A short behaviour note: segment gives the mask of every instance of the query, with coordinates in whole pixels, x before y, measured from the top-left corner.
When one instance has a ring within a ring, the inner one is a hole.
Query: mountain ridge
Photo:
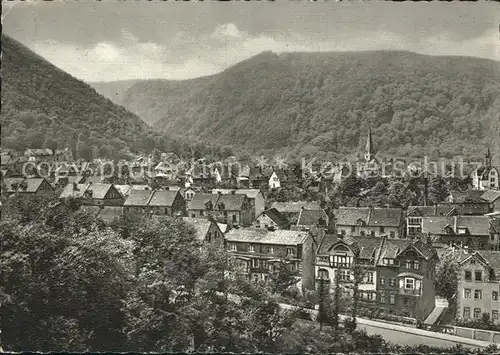
[[[317,155],[350,154],[361,148],[368,121],[373,125],[375,144],[379,150],[390,154],[444,156],[461,155],[476,157],[483,155],[484,146],[495,144],[495,136],[489,132],[496,119],[495,114],[500,108],[498,83],[500,79],[500,62],[488,59],[459,56],[433,56],[405,51],[367,51],[363,52],[272,53],[265,52],[236,64],[217,74],[185,81],[156,80],[136,82],[123,93],[123,105],[161,131],[233,146],[252,151],[281,151],[296,156],[307,154]],[[478,141],[483,147],[476,148]]]

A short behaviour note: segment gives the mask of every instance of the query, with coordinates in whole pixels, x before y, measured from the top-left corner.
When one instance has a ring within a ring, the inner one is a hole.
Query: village
[[[236,165],[231,163],[207,164],[202,160],[186,163],[174,153],[139,156],[133,161],[117,163],[97,159],[92,162],[75,161],[71,149],[57,150],[28,148],[23,152],[2,149],[2,209],[13,196],[45,196],[74,201],[105,223],[111,223],[124,216],[137,216],[159,220],[167,216],[181,219],[194,228],[199,241],[224,248],[234,260],[243,276],[253,282],[266,282],[282,263],[297,276],[293,286],[302,294],[321,288],[341,287],[343,299],[353,299],[353,283],[359,278],[359,315],[412,326],[427,327],[458,322],[464,326],[487,319],[493,331],[499,323],[500,261],[500,167],[492,165],[492,157],[488,150],[483,163],[475,167],[466,180],[469,186],[461,191],[451,191],[440,201],[428,203],[427,183],[422,183],[423,196],[421,204],[402,207],[391,207],[375,204],[351,206],[334,205],[329,199],[328,191],[334,190],[345,178],[341,167],[324,179],[312,169],[303,172],[296,166],[288,168],[281,160],[278,166]],[[437,289],[438,269],[450,258],[456,261],[458,278],[455,289],[445,292]],[[379,167],[369,130],[361,169],[357,171],[356,179],[371,179]],[[288,194],[282,191],[303,189],[305,184],[309,185],[302,194]],[[360,277],[355,271],[360,266],[363,270]]]

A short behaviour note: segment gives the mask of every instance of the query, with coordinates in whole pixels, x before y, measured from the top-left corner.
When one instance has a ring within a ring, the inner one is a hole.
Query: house
[[[285,229],[285,230],[290,228],[290,224],[286,217],[282,214],[275,208],[271,208],[264,211],[259,214],[253,222],[253,226],[257,228],[274,229]]]
[[[209,243],[220,247],[224,247],[224,233],[221,228],[225,230],[226,225],[216,223],[215,220],[211,219],[199,218],[183,217],[183,221],[189,225],[194,228],[196,237],[200,242],[205,243]]]
[[[196,189],[190,186],[190,187],[185,188],[183,191],[184,197],[186,201],[191,201],[196,193],[199,192],[198,189]]]
[[[153,192],[153,193],[149,201],[148,205],[152,214],[159,215],[170,215],[168,216],[177,215],[184,216],[186,212],[186,202],[179,191],[161,190],[157,190]]]
[[[44,161],[53,160],[54,156],[52,150],[47,148],[43,149],[27,148],[26,149],[23,156],[27,157],[29,161]]]
[[[56,149],[54,153],[54,161],[59,162],[70,162],[74,161],[73,154],[71,150],[72,149],[66,148],[64,149]]]
[[[181,161],[180,157],[175,153],[173,152],[165,152],[160,155],[162,161],[167,163],[173,165],[179,164]]]
[[[381,317],[393,315],[413,318],[423,322],[435,307],[435,269],[438,258],[436,251],[430,246],[418,240],[390,239],[386,237],[355,237],[338,235],[328,235],[323,238],[317,253],[315,268],[317,287],[325,287],[330,291],[337,281],[342,291],[342,296],[348,304],[353,295],[354,278],[359,277],[360,304],[359,309],[375,317]],[[359,270],[359,275],[355,275],[355,270]]]
[[[218,194],[196,193],[193,197],[187,204],[188,216],[194,218],[199,217],[206,218],[210,215],[213,215],[219,196]]]
[[[102,206],[97,216],[105,223],[108,224],[121,218],[123,214],[123,207],[121,206]]]
[[[214,183],[214,178],[209,168],[204,165],[194,165],[187,173],[188,184],[190,184],[185,187],[189,187],[192,183],[196,186],[208,186]]]
[[[253,220],[261,213],[265,210],[265,199],[262,193],[259,189],[234,189],[236,190],[228,189],[212,189],[212,193],[216,194],[219,193],[227,195],[232,193],[245,195],[248,199],[250,203],[252,210],[251,220]]]
[[[2,179],[6,190],[1,193],[12,194],[21,194],[41,196],[42,195],[48,196],[54,193],[54,190],[52,186],[46,179],[42,178],[33,178],[16,177],[12,178],[8,178]]]
[[[302,209],[317,210],[321,209],[321,204],[318,202],[297,201],[295,202],[273,202],[269,208],[274,208],[284,215],[290,222],[292,224],[296,224],[300,213]]]
[[[458,283],[456,297],[457,310],[456,317],[462,320],[478,320],[482,319],[484,313],[488,314],[491,321],[496,324],[499,324],[499,319],[500,303],[499,299],[500,287],[500,256],[498,252],[482,250],[469,253],[464,253],[459,263],[458,278]]]
[[[486,190],[481,196],[482,200],[489,204],[490,211],[500,211],[500,190]]]
[[[292,170],[273,169],[273,170],[268,180],[268,185],[270,189],[277,189],[283,187],[299,186],[300,184],[299,178],[296,175]]]
[[[482,250],[499,250],[499,238],[500,232],[496,226],[493,219],[487,216],[438,216],[434,217],[422,217],[422,234],[430,237],[433,243],[442,243],[450,245],[453,244],[466,246],[470,248]]]
[[[247,195],[233,193],[229,194],[218,194],[219,197],[216,203],[216,214],[219,219],[231,226],[243,226],[245,227],[250,225],[252,221],[253,210],[252,209],[251,204],[246,196]]]
[[[334,211],[335,221],[337,232],[345,236],[359,236],[363,237],[368,236],[376,237],[385,236],[389,236],[389,238],[404,238],[403,230],[404,222],[402,208],[397,208],[345,207],[340,207]]]
[[[329,217],[323,209],[319,209],[311,210],[303,208],[300,212],[296,225],[298,227],[308,230],[314,227],[319,226],[326,228],[329,226]]]
[[[123,205],[123,199],[121,195],[112,184],[92,183],[85,183],[81,184],[73,183],[65,186],[60,195],[60,199],[72,198],[76,199],[81,203],[86,205],[105,206],[119,206]]]
[[[132,189],[129,193],[123,205],[123,209],[124,213],[129,214],[138,214],[149,213],[149,203],[154,192],[149,189],[147,190],[138,190]]]
[[[425,217],[450,216],[461,215],[486,215],[491,209],[490,205],[486,202],[460,202],[458,203],[446,203],[429,206],[409,206],[406,215],[406,233],[409,238],[418,237],[422,231],[422,219]]]
[[[69,184],[74,184],[74,183],[78,184],[82,184],[84,180],[84,176],[80,175],[68,175],[66,176],[56,176],[54,181],[54,185],[58,187],[62,187],[63,188]]]
[[[268,176],[264,170],[258,167],[250,167],[248,175],[249,186],[247,187],[251,188],[255,188],[259,189],[266,185],[269,180],[269,174]]]
[[[492,156],[488,148],[485,158],[484,163],[477,166],[471,175],[472,183],[474,189],[479,190],[485,190],[489,189],[498,190],[500,189],[499,176],[500,178],[500,166],[496,166],[492,165]]]
[[[316,248],[313,237],[309,232],[282,230],[276,230],[272,231],[260,228],[240,228],[233,229],[226,233],[226,247],[230,254],[235,259],[239,275],[253,281],[268,281],[270,274],[277,271],[280,263],[284,263],[290,270],[298,272],[300,276],[296,284],[299,290],[310,289],[314,289],[314,249]]]

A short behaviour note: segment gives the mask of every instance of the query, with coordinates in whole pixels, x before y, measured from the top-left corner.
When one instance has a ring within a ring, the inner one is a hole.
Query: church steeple
[[[365,161],[370,161],[374,158],[375,154],[374,146],[372,138],[371,123],[371,121],[370,120],[368,134],[365,150],[365,154],[364,155]]]
[[[492,156],[489,148],[488,147],[487,152],[485,156],[485,161],[486,167],[491,167],[492,160]]]

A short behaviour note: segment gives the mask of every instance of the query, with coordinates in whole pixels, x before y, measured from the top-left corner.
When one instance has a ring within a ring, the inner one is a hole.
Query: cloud
[[[110,81],[114,80],[159,78],[172,79],[187,79],[217,73],[238,62],[264,51],[272,50],[277,53],[299,51],[352,51],[385,49],[408,50],[426,54],[449,55],[471,55],[500,60],[500,48],[495,31],[486,32],[479,37],[460,42],[443,33],[416,41],[411,41],[395,33],[387,31],[359,31],[355,33],[324,33],[322,37],[290,32],[251,34],[238,28],[234,23],[219,24],[212,32],[201,36],[193,36],[186,32],[180,32],[169,41],[164,43],[148,42],[141,42],[137,36],[125,30],[121,31],[122,39],[116,42],[100,42],[90,46],[82,47],[54,41],[40,41],[31,46],[36,52],[46,58],[57,66],[78,78],[87,81]]]

